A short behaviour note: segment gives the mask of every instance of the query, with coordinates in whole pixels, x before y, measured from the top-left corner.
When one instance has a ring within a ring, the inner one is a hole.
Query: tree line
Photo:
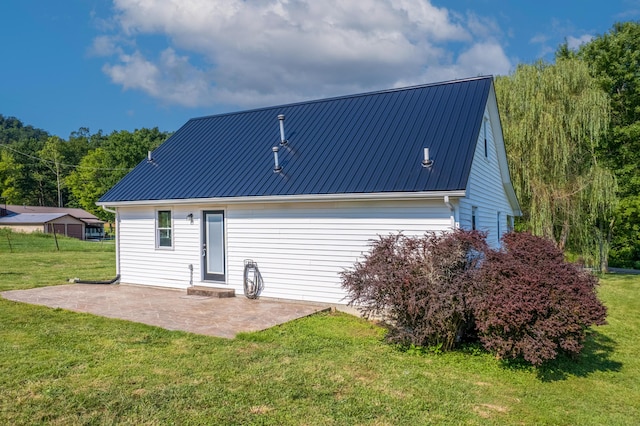
[[[170,134],[166,132],[160,132],[158,128],[115,131],[107,135],[100,131],[92,134],[88,128],[82,128],[71,133],[68,139],[52,136],[48,132],[25,125],[17,118],[0,116],[0,195],[6,204],[20,204],[40,206],[80,207],[106,221],[113,222],[113,215],[96,206],[96,201],[141,161],[146,156],[148,151],[157,148]]]
[[[519,65],[510,75],[496,77],[495,84],[511,175],[523,212],[516,228],[555,240],[558,247],[592,266],[605,268],[609,265],[640,268],[640,176],[637,171],[640,160],[640,22],[615,23],[611,30],[572,50],[566,42],[557,49],[555,61]],[[95,205],[96,200],[170,135],[155,128],[92,134],[86,127],[72,133],[66,140],[24,124],[17,119],[0,115],[0,194],[8,204],[18,204],[81,207],[104,220],[113,221],[113,216]]]
[[[637,168],[640,163],[640,22],[615,23],[610,31],[575,49],[570,49],[566,42],[557,49],[555,63],[540,61],[533,64],[521,64],[510,75],[496,78],[496,89],[512,178],[524,214],[519,223],[519,228],[555,240],[559,247],[582,258],[587,264],[606,269],[608,262],[613,266],[640,268],[640,175]]]

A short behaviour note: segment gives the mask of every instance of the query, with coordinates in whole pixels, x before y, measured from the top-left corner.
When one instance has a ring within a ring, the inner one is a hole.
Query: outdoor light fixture
[[[188,221],[192,224],[193,224],[193,213],[189,213],[186,218],[187,218]]]

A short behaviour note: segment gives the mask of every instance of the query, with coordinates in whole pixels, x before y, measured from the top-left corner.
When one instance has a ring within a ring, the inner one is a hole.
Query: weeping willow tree
[[[524,213],[522,227],[534,234],[554,239],[560,248],[581,256],[587,264],[605,268],[613,214],[617,202],[615,180],[611,172],[599,164],[597,153],[599,145],[605,136],[609,125],[609,98],[590,75],[586,65],[578,60],[566,59],[553,64],[540,61],[531,65],[520,65],[511,75],[496,78],[496,92],[501,113],[504,135],[512,179]]]

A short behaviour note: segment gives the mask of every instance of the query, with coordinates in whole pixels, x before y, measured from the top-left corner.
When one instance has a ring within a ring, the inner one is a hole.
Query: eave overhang
[[[466,197],[466,190],[456,190],[454,191],[397,192],[367,193],[321,194],[283,195],[261,196],[227,197],[176,199],[97,202],[97,206],[114,207],[152,206],[177,205],[222,205],[245,204],[285,203],[306,202],[336,202],[359,201],[390,201],[427,200],[442,199],[446,196],[453,198]]]

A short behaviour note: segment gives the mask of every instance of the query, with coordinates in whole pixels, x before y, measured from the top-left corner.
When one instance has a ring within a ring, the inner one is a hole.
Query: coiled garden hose
[[[264,287],[263,280],[258,267],[257,263],[250,259],[246,259],[244,262],[244,293],[246,297],[250,299],[254,299],[258,298]]]

